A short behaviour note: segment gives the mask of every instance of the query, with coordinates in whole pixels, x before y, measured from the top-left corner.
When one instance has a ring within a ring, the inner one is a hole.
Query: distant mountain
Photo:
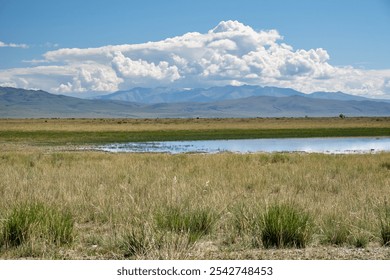
[[[0,88],[0,118],[27,118],[50,117],[101,117],[156,118],[231,117],[302,117],[306,116],[315,117],[337,116],[342,113],[347,116],[390,116],[390,102],[374,101],[370,99],[358,100],[341,100],[320,98],[306,95],[293,90],[268,87],[263,88],[250,86],[238,87],[229,86],[206,89],[176,91],[174,90],[165,92],[171,97],[166,97],[163,101],[170,100],[170,102],[162,102],[151,104],[139,103],[106,99],[88,100],[60,95],[56,95],[45,92],[11,88]],[[139,92],[140,96],[144,94],[158,98],[163,98],[165,89],[145,89],[139,88],[131,93]],[[183,93],[189,94],[191,102],[184,101],[188,98],[178,98],[181,102],[173,102],[174,96],[178,96]],[[335,97],[346,98],[343,94],[336,93]],[[207,102],[198,102],[198,100],[212,100]],[[316,96],[322,96],[319,92]]]
[[[181,117],[185,116],[190,117],[291,117],[303,117],[307,116],[314,117],[330,117],[339,116],[341,113],[347,116],[390,116],[390,103],[370,101],[347,101],[331,100],[310,98],[303,96],[292,95],[294,96],[277,97],[263,96],[254,96],[245,98],[206,103],[164,103],[149,105],[148,108],[153,108],[160,113],[161,117]]]
[[[244,98],[254,96],[266,96],[279,97],[299,95],[305,95],[302,93],[289,88],[266,87],[243,85],[245,86],[229,86],[205,88],[185,89],[177,89],[160,87],[156,88],[134,88],[127,91],[120,91],[110,94],[97,97],[95,99],[112,100],[117,100],[126,101],[149,104],[164,103],[195,102],[209,102]]]
[[[36,91],[32,90],[28,90],[6,87],[0,87],[0,118],[24,118],[47,117],[103,117],[107,116],[116,117],[121,117],[126,116],[131,117],[135,117],[132,113],[133,109],[138,107],[138,104],[116,101],[88,100],[61,95],[56,95],[40,90]]]
[[[267,87],[244,85],[242,86],[229,86],[205,88],[185,89],[177,89],[164,87],[152,88],[135,88],[125,91],[119,91],[111,94],[95,97],[95,99],[110,100],[116,100],[141,103],[149,104],[166,103],[191,102],[210,102],[244,98],[248,97],[261,96],[278,97],[299,96],[320,99],[351,101],[369,101],[367,100],[384,102],[385,101],[390,102],[390,100],[381,100],[371,99],[359,96],[351,95],[340,92],[315,92],[311,94],[306,94],[289,88]]]
[[[354,100],[355,101],[369,101],[367,100],[376,101],[380,101],[378,100],[376,100],[359,96],[358,96],[347,94],[340,92],[313,92],[315,93],[308,94],[307,97],[313,98],[324,99],[350,101]],[[383,101],[383,100],[379,100],[381,101]]]

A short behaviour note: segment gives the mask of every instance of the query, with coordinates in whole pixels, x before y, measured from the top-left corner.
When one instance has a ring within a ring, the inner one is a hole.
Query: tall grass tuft
[[[386,169],[389,170],[390,170],[390,162],[383,162],[382,164],[381,162],[381,167]]]
[[[124,257],[132,257],[138,255],[143,255],[147,254],[148,251],[152,249],[153,244],[150,239],[150,237],[144,228],[136,228],[138,229],[133,229],[129,232],[125,234],[122,238],[120,246],[124,254]]]
[[[352,245],[353,245],[357,248],[366,248],[369,242],[369,236],[368,236],[363,233],[357,233],[359,234],[355,234],[352,238]]]
[[[216,216],[212,210],[208,208],[202,208],[190,209],[185,207],[175,206],[167,206],[157,212],[156,217],[156,221],[157,227],[164,230],[168,230],[177,233],[188,234],[190,243],[195,242],[203,236],[211,232],[212,225],[214,224]]]
[[[252,247],[257,248],[261,247],[262,243],[260,234],[262,227],[262,219],[261,214],[262,212],[258,204],[253,204],[249,206],[241,203],[231,206],[230,212],[232,213],[232,217],[229,223],[232,227],[230,240],[234,241],[235,243],[237,236],[240,241],[245,243],[249,241]]]
[[[390,246],[390,205],[387,204],[387,201],[383,207],[382,213],[380,215],[380,235],[381,233],[382,244],[386,246]]]
[[[263,215],[262,220],[263,226],[262,224],[261,238],[264,248],[277,247],[275,248],[291,247],[304,248],[308,243],[311,235],[310,230],[310,218],[309,214],[289,204],[277,204],[268,208]]]
[[[1,243],[8,247],[15,247],[28,242],[41,241],[58,245],[70,244],[73,240],[73,230],[74,222],[70,212],[62,212],[47,206],[41,203],[31,203],[17,206],[10,213],[3,224],[2,229]]]
[[[256,228],[255,224],[256,220],[254,216],[253,212],[256,212],[255,206],[251,205],[253,206],[249,209],[246,205],[242,204],[237,204],[233,206],[230,210],[233,215],[233,217],[230,223],[239,236],[246,235],[244,234],[251,233],[257,229],[257,230],[260,228]]]
[[[324,244],[328,244],[332,245],[341,246],[347,243],[349,243],[349,240],[351,235],[350,230],[346,223],[340,220],[342,219],[335,214],[331,214],[325,221],[323,232],[324,232],[324,239],[322,240]]]

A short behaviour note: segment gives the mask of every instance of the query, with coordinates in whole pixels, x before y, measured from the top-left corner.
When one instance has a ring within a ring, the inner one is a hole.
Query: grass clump
[[[381,167],[387,170],[390,170],[390,162],[383,162],[382,164],[381,162]]]
[[[120,247],[123,252],[124,257],[132,257],[141,255],[142,256],[146,255],[148,252],[154,248],[155,244],[154,240],[151,237],[151,233],[147,231],[145,227],[139,227],[133,229],[122,236]]]
[[[382,244],[385,246],[390,246],[390,204],[389,206],[386,202],[385,205],[384,205],[380,215],[380,232]]]
[[[177,206],[168,206],[157,212],[156,218],[156,223],[158,228],[181,234],[188,234],[189,242],[192,243],[211,232],[212,225],[215,221],[215,214],[211,209],[207,208],[201,208],[191,209],[183,207]]]
[[[366,248],[372,237],[370,233],[367,229],[367,225],[356,223],[356,221],[350,221],[348,218],[336,213],[332,213],[326,217],[323,223],[322,230],[323,236],[321,242],[326,245],[331,245],[340,247],[342,246],[349,245],[358,248]]]
[[[254,230],[258,229],[256,226],[256,220],[254,217],[254,213],[257,210],[255,206],[252,206],[250,210],[246,205],[242,204],[238,204],[233,206],[230,211],[231,211],[233,215],[232,214],[233,217],[230,223],[233,227],[234,231],[238,234],[236,235],[242,236],[248,233],[252,233]]]
[[[244,244],[250,244],[254,248],[259,248],[262,244],[260,233],[262,228],[262,221],[261,214],[262,212],[258,204],[253,204],[249,206],[241,203],[233,206],[230,210],[232,217],[228,224],[233,227],[227,231],[231,233],[230,239],[231,243],[240,242]]]
[[[5,220],[2,226],[2,230],[1,243],[7,247],[16,247],[28,243],[41,242],[59,245],[70,244],[73,240],[73,230],[74,222],[70,213],[57,210],[40,203],[32,203],[16,206],[11,212]]]
[[[269,248],[273,247],[280,248],[291,247],[304,248],[307,244],[310,238],[310,218],[309,214],[291,205],[285,204],[277,204],[268,208],[262,217],[262,224],[261,239],[264,247]]]
[[[368,236],[362,233],[355,235],[352,240],[352,245],[353,245],[357,248],[366,248],[369,242],[370,241]]]
[[[274,153],[273,155],[272,153],[271,159],[271,163],[284,163],[289,162],[290,158],[288,155],[281,153]]]
[[[345,244],[349,243],[350,233],[348,226],[334,215],[332,215],[326,219],[324,227],[324,236],[323,243],[332,245],[341,246]]]

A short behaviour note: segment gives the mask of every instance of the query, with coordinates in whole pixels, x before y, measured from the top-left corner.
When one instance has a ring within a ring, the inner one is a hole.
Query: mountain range
[[[124,91],[119,91],[111,94],[95,97],[95,99],[106,100],[113,100],[133,102],[149,104],[164,103],[197,102],[203,103],[259,96],[280,97],[300,96],[303,97],[324,99],[341,100],[353,100],[357,101],[374,100],[358,96],[351,95],[340,92],[315,92],[311,94],[305,94],[290,88],[267,87],[245,85],[241,86],[228,86],[205,88],[183,89],[176,89],[163,87],[153,88],[143,88],[139,87]]]
[[[135,88],[128,91],[121,91],[89,99],[84,99],[62,95],[53,94],[40,90],[29,90],[5,87],[0,87],[0,118],[27,118],[60,117],[65,118],[76,117],[101,118],[105,117],[122,118],[155,118],[234,117],[327,117],[342,114],[346,116],[390,116],[390,100],[379,100],[350,95],[340,92],[318,92],[310,94],[305,94],[289,88],[265,87],[243,85],[245,86],[231,86],[191,89],[153,88]]]

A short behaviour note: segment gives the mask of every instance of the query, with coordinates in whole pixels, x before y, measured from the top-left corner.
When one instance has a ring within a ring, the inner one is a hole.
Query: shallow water
[[[170,153],[174,154],[181,153],[213,153],[226,152],[243,153],[266,152],[296,152],[319,153],[335,153],[339,154],[348,153],[372,153],[386,151],[390,151],[390,137],[344,137],[342,138],[294,138],[272,139],[251,139],[229,140],[184,141],[145,142],[136,143],[138,142],[110,144],[97,147],[97,150],[112,152],[131,152],[136,153],[147,152]]]

